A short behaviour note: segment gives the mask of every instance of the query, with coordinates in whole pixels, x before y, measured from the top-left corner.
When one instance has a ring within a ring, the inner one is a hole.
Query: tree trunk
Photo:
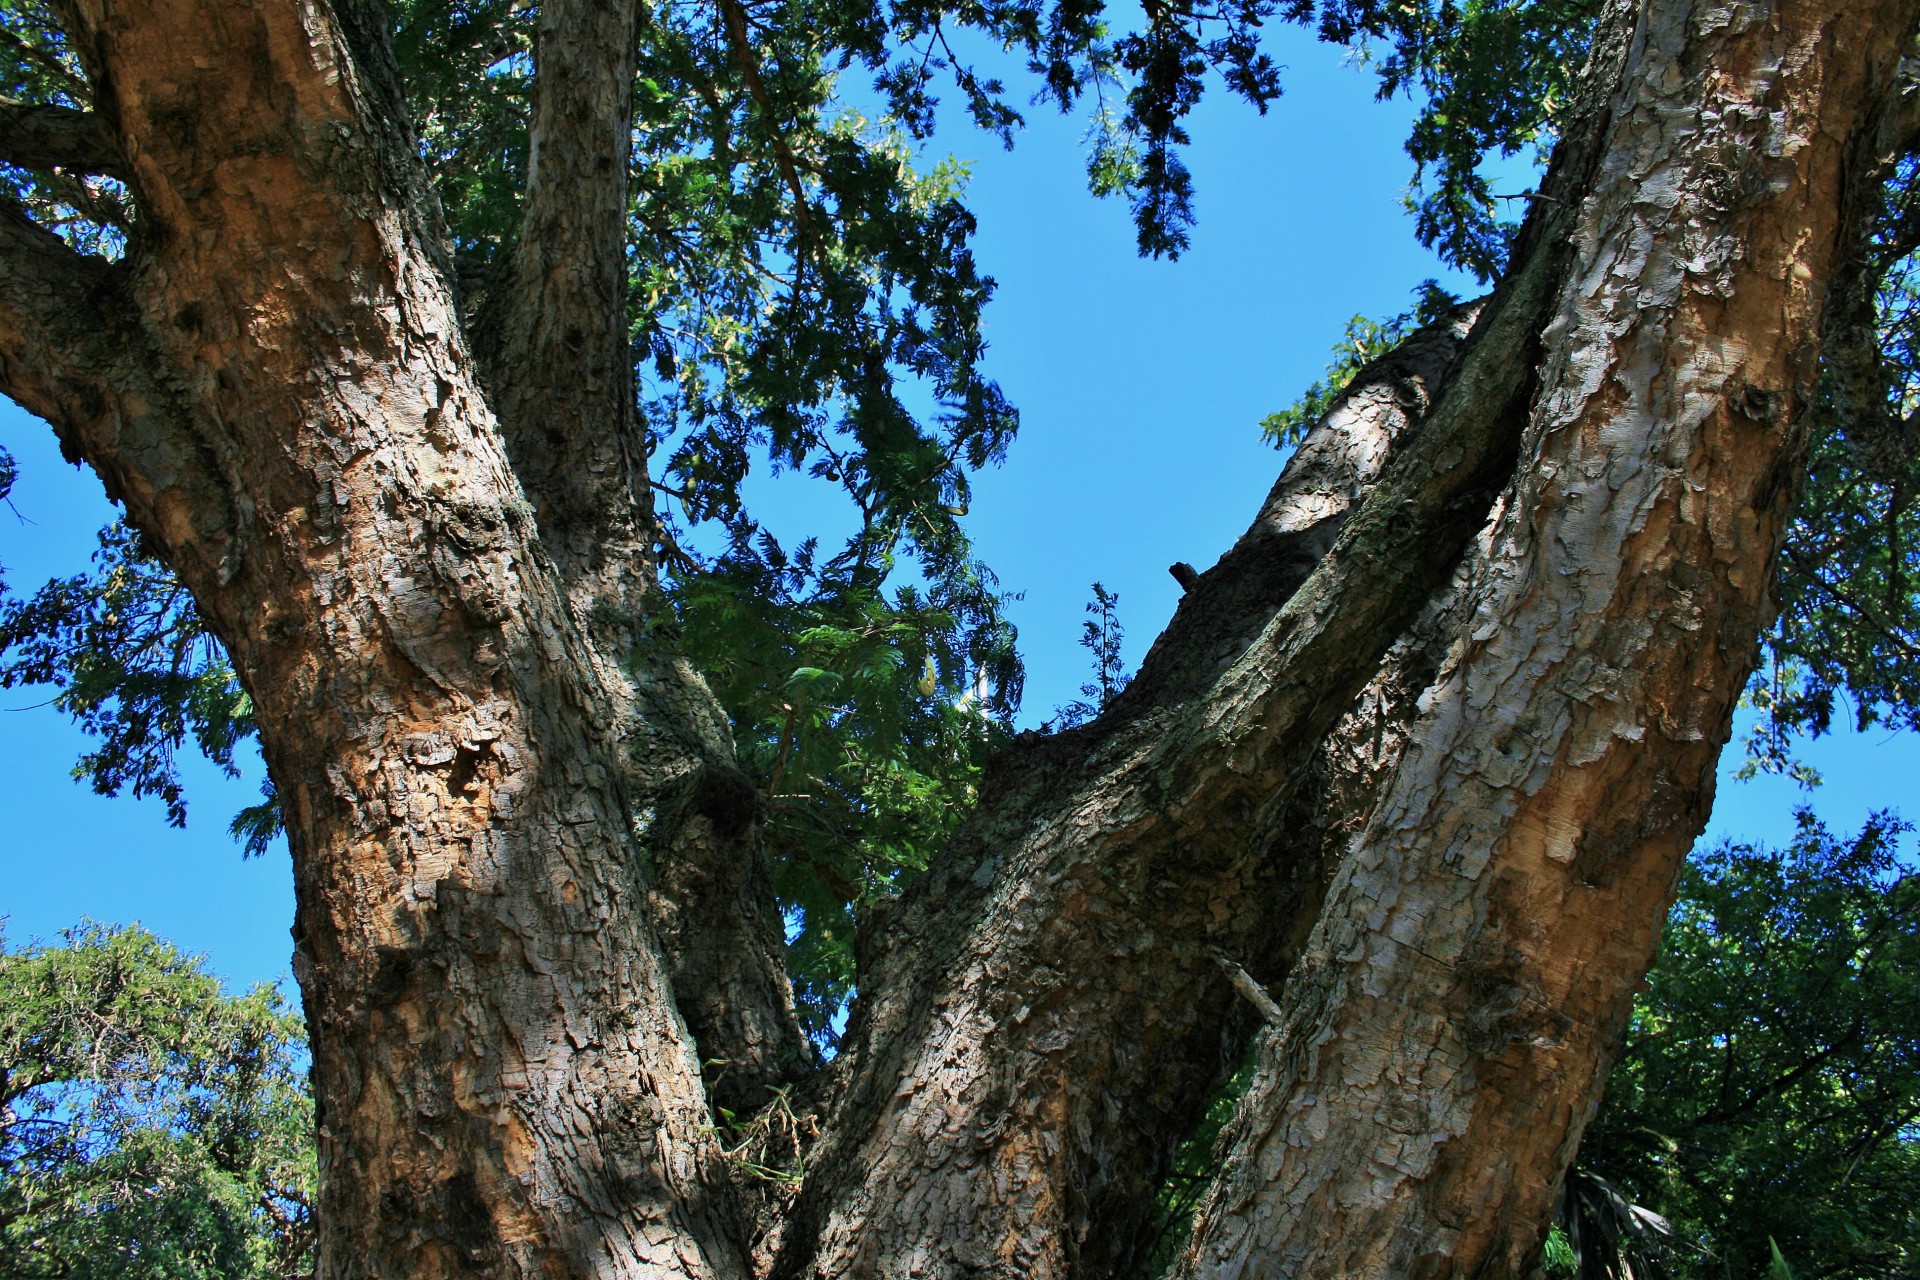
[[[1785,523],[1798,491],[1824,283],[1843,235],[1848,175],[1876,167],[1874,106],[1888,95],[1913,21],[1910,6],[1783,6],[1771,12],[1691,5],[1651,10],[1633,34],[1597,177],[1584,203],[1519,470],[1472,562],[1464,621],[1372,821],[1354,841],[1288,990],[1285,1021],[1262,1036],[1258,1072],[1225,1143],[1229,1166],[1212,1188],[1181,1276],[1530,1275],[1537,1266],[1539,1239],[1648,965],[1681,860],[1704,825],[1734,702],[1750,672]]]
[[[61,424],[189,585],[256,702],[265,754],[285,809],[298,897],[296,964],[313,1039],[320,1140],[320,1273],[329,1276],[737,1274],[740,1270],[696,1059],[647,924],[644,886],[611,728],[619,713],[514,476],[462,335],[397,95],[365,13],[290,5],[76,5],[69,27],[115,126],[146,221],[122,268],[98,269],[39,242],[39,260],[87,272],[95,299],[113,290],[166,403],[80,404]],[[28,404],[61,418],[58,399],[29,395]]]
[[[188,584],[253,696],[295,857],[299,954],[320,1101],[322,1275],[1106,1276],[1138,1273],[1154,1191],[1260,1013],[1259,1068],[1183,1266],[1184,1274],[1375,1275],[1525,1274],[1654,938],[1677,863],[1701,825],[1793,489],[1824,288],[1917,5],[1613,3],[1561,151],[1498,291],[1368,368],[1296,454],[1246,537],[1194,587],[1130,689],[1093,725],[1017,748],[990,769],[978,812],[918,885],[862,931],[862,995],[843,1055],[796,1096],[824,1121],[799,1192],[753,1205],[730,1184],[711,1131],[701,1058],[728,1061],[728,1106],[798,1077],[805,1060],[781,966],[753,790],[734,768],[724,720],[696,672],[645,647],[654,524],[624,337],[625,218],[634,9],[566,0],[541,6],[532,166],[517,246],[470,322],[459,310],[373,7],[75,0],[65,20],[101,98],[85,144],[131,184],[143,221],[122,265],[82,258],[16,216],[0,224],[0,387],[54,423]]]

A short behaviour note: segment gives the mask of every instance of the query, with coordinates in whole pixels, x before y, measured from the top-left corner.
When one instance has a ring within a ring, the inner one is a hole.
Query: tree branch
[[[760,110],[777,165],[794,199],[795,221],[800,243],[795,256],[797,263],[803,264],[813,240],[810,206],[794,155],[780,131],[773,104],[759,75],[758,62],[747,33],[745,12],[739,0],[719,0],[730,48],[750,95]]]
[[[1532,365],[1541,289],[1491,305],[1466,357],[1458,356],[1471,311],[1430,328],[1360,374],[1290,462],[1251,530],[1190,592],[1133,684],[1091,725],[1019,748],[988,767],[979,811],[920,883],[860,942],[861,996],[836,1067],[838,1109],[773,1276],[888,1270],[923,1248],[948,1266],[983,1265],[956,1242],[964,1222],[1002,1222],[1019,1267],[1034,1275],[1125,1272],[1168,1153],[1200,1117],[1231,1029],[1246,1024],[1212,949],[1245,958],[1257,983],[1279,975],[1316,909],[1324,832],[1293,821],[1319,804],[1304,794],[1326,735],[1451,568],[1509,464]],[[1432,398],[1451,385],[1447,418],[1421,421]],[[963,1176],[942,1152],[968,1152]]]
[[[1609,3],[1596,49],[1624,54],[1595,78],[1609,109],[1564,137],[1588,152],[1565,202],[1578,216],[1556,239],[1570,256],[1550,271],[1552,327],[1520,465],[1467,565],[1467,625],[1422,699],[1421,719],[1342,866],[1285,994],[1286,1033],[1262,1038],[1254,1079],[1221,1146],[1227,1157],[1175,1277],[1242,1275],[1247,1258],[1279,1275],[1520,1274],[1535,1267],[1555,1194],[1654,949],[1680,862],[1704,825],[1716,762],[1754,654],[1772,568],[1804,466],[1804,409],[1814,392],[1821,297],[1844,231],[1839,199],[1870,138],[1871,108],[1914,30],[1915,4],[1788,0],[1761,16],[1710,30],[1680,7]],[[1740,130],[1711,125],[1678,141],[1655,120],[1738,121],[1762,102],[1779,142],[1750,154]],[[1725,182],[1728,154],[1754,156],[1742,198],[1701,198]],[[1650,201],[1645,176],[1657,153],[1672,201]]]
[[[197,557],[215,575],[228,571],[238,520],[218,463],[170,385],[160,375],[161,364],[140,328],[137,309],[127,289],[127,268],[76,252],[9,203],[0,204],[0,390],[53,426],[69,459],[86,461],[98,472],[112,499],[125,503],[138,526],[171,530],[170,555]]]
[[[637,418],[627,326],[628,175],[637,11],[635,1],[555,0],[542,6],[536,36],[532,152],[521,226],[500,286],[475,329],[485,380],[517,476],[534,506],[542,540],[560,570],[572,608],[589,634],[603,683],[622,700],[619,732],[633,809],[654,813],[652,906],[681,1010],[705,1058],[731,1062],[715,1100],[735,1111],[757,1105],[810,1062],[810,1050],[794,1016],[778,915],[759,826],[763,806],[734,763],[731,729],[709,690],[685,661],[655,656],[634,679],[647,616],[658,610],[655,547],[671,542],[654,517],[646,438]]]
[[[0,98],[0,161],[30,169],[58,168],[79,173],[122,176],[125,163],[117,144],[95,114],[61,106],[26,104]]]

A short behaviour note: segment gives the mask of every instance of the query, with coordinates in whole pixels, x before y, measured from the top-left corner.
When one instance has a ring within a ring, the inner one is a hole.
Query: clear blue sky
[[[960,128],[943,135],[941,146],[975,162],[969,199],[981,222],[976,254],[1000,287],[988,314],[989,368],[1024,414],[1022,431],[1007,465],[978,479],[969,522],[984,558],[1022,599],[1013,608],[1030,674],[1023,721],[1041,721],[1087,677],[1087,655],[1075,644],[1093,580],[1119,592],[1131,668],[1170,614],[1179,590],[1165,569],[1175,559],[1206,567],[1241,533],[1277,471],[1278,457],[1260,441],[1256,424],[1318,377],[1349,315],[1393,315],[1426,276],[1471,293],[1415,244],[1399,199],[1411,172],[1402,150],[1407,104],[1374,104],[1371,78],[1290,32],[1279,35],[1288,93],[1265,118],[1217,94],[1197,112],[1191,153],[1200,222],[1192,250],[1177,263],[1139,261],[1126,208],[1085,194],[1078,125],[1036,108],[1014,152]],[[50,934],[80,918],[137,920],[194,952],[236,986],[285,974],[292,895],[284,847],[245,864],[224,831],[233,812],[257,799],[257,777],[231,783],[204,765],[189,770],[190,827],[170,830],[158,803],[100,799],[68,775],[85,742],[37,693],[0,693],[0,906],[12,941]],[[0,509],[0,562],[16,592],[82,567],[109,512],[95,479],[60,462],[48,428],[0,400],[0,435],[22,467],[13,502],[26,524]],[[1884,733],[1831,737],[1804,752],[1829,781],[1810,798],[1836,828],[1854,827],[1871,807],[1901,807],[1920,772],[1920,741]],[[1723,783],[1711,833],[1782,842],[1802,793],[1785,783]],[[801,532],[819,513],[797,479],[756,485],[756,499],[783,537]]]

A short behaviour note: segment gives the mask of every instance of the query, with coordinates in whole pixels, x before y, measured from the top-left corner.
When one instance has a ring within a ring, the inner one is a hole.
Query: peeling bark
[[[1227,1166],[1203,1212],[1181,1276],[1531,1275],[1541,1234],[1656,939],[1679,863],[1706,821],[1717,758],[1767,610],[1766,589],[1797,483],[1824,281],[1841,234],[1841,195],[1861,153],[1913,21],[1912,6],[1783,5],[1772,11],[1697,5],[1650,10],[1635,35],[1598,179],[1582,210],[1575,260],[1560,297],[1521,468],[1473,562],[1469,620],[1433,687],[1376,815],[1354,842],[1286,997],[1287,1022],[1262,1040],[1260,1069],[1235,1121]]]
[[[728,1060],[725,1100],[755,1100],[802,1069],[751,789],[733,765],[725,721],[696,672],[642,642],[654,591],[651,506],[621,321],[634,9],[558,0],[541,7],[532,168],[518,243],[468,339],[372,7],[82,0],[67,17],[141,220],[123,265],[83,259],[19,217],[0,217],[0,387],[54,423],[188,584],[253,696],[295,854],[299,951],[322,1126],[322,1275],[1111,1276],[1139,1268],[1142,1220],[1171,1155],[1259,1018],[1235,985],[1278,993],[1279,1011],[1182,1275],[1517,1275],[1526,1272],[1686,848],[1700,827],[1796,479],[1799,417],[1848,198],[1913,111],[1890,91],[1916,3],[1613,4],[1588,89],[1499,291],[1367,368],[1295,455],[1245,538],[1194,585],[1132,686],[1098,721],[995,762],[976,814],[928,875],[862,932],[860,1002],[843,1057],[803,1087],[825,1125],[799,1192],[754,1206],[733,1193],[712,1138],[701,1057]]]

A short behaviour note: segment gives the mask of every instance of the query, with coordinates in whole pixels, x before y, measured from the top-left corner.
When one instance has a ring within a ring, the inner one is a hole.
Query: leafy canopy
[[[1780,1256],[1796,1275],[1910,1277],[1920,1266],[1920,1222],[1912,1198],[1920,1179],[1920,875],[1897,847],[1912,827],[1887,814],[1876,815],[1852,838],[1836,837],[1804,810],[1797,835],[1786,851],[1728,843],[1689,860],[1648,989],[1638,998],[1622,1056],[1580,1151],[1580,1163],[1674,1224],[1667,1266],[1682,1278],[1764,1275]]]
[[[201,963],[140,929],[83,925],[64,934],[58,944],[9,949],[0,937],[0,1252],[10,1276],[69,1280],[236,1280],[312,1273],[313,1110],[306,1088],[304,1026],[269,985],[237,997],[226,997]]]

